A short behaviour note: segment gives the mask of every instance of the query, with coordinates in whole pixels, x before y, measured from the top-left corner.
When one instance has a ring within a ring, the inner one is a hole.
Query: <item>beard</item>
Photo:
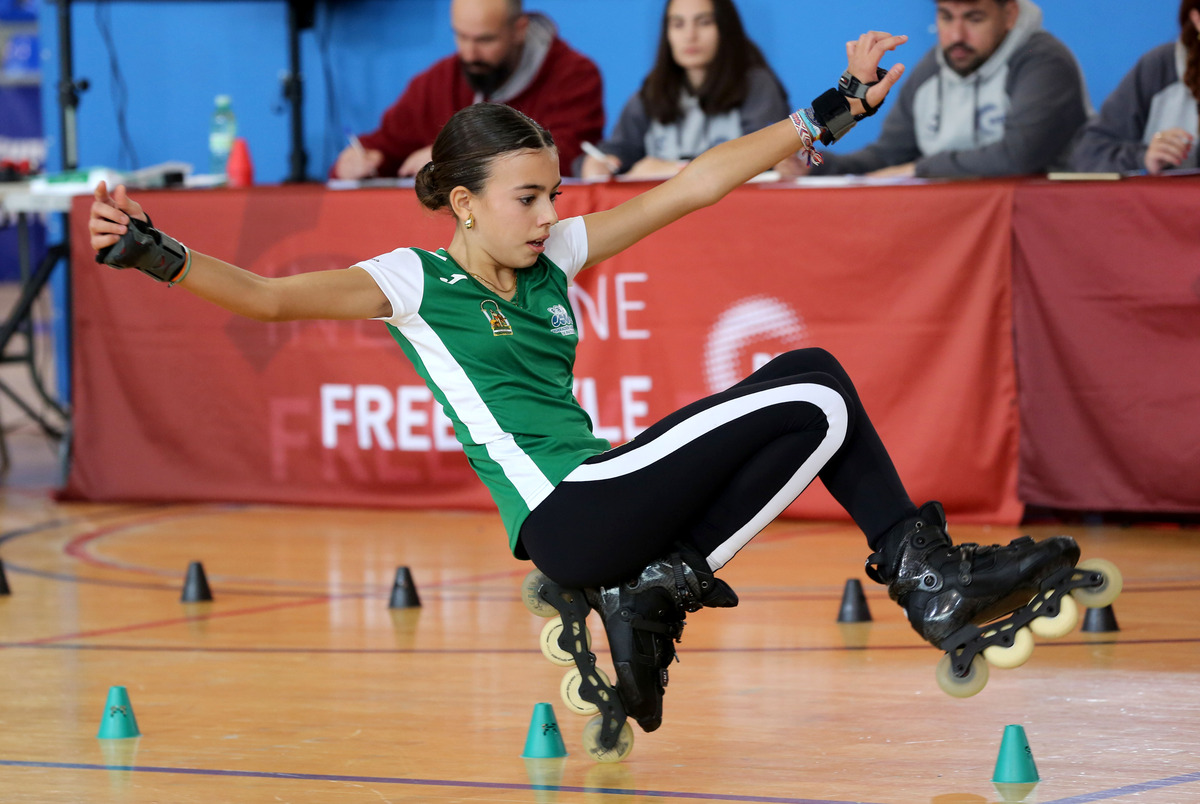
[[[488,97],[504,84],[512,73],[512,68],[506,64],[492,65],[480,62],[463,62],[460,58],[460,68],[465,79],[472,89],[486,97]]]
[[[946,62],[957,73],[962,76],[966,76],[973,72],[987,60],[975,50],[964,43],[956,43],[943,50],[943,55]],[[951,58],[950,51],[956,50],[959,59],[965,58],[965,61],[957,61]]]

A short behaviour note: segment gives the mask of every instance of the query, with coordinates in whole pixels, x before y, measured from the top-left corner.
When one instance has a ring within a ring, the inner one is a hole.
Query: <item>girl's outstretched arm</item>
[[[196,251],[176,249],[178,265],[169,276],[143,271],[157,278],[175,284],[206,300],[240,315],[263,321],[281,321],[307,319],[356,320],[391,316],[391,304],[372,277],[362,268],[312,272],[277,278],[264,277]],[[114,246],[136,221],[149,221],[142,207],[128,195],[124,186],[117,186],[111,194],[102,181],[96,188],[89,218],[90,245],[97,251]]]
[[[585,267],[589,267],[622,251],[646,236],[696,209],[713,204],[754,176],[769,169],[801,148],[800,136],[792,120],[785,120],[768,127],[709,149],[687,165],[678,175],[614,208],[585,216],[588,240],[588,255]],[[867,92],[867,103],[877,109],[904,72],[903,64],[892,67],[882,79],[877,79],[877,67],[884,54],[904,43],[907,37],[872,31],[847,44],[849,72],[864,83],[878,81]],[[851,111],[857,114],[865,110],[860,100],[849,98]]]

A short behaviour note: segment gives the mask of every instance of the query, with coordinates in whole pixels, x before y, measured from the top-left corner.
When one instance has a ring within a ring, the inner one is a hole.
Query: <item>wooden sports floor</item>
[[[535,644],[543,621],[526,612],[517,589],[529,566],[510,557],[496,516],[476,514],[228,505],[58,504],[47,490],[51,453],[38,441],[14,445],[14,468],[0,493],[0,554],[12,594],[0,598],[0,801],[13,802],[830,802],[966,804],[1012,800],[1056,804],[1108,801],[1156,804],[1200,802],[1200,535],[1193,527],[1036,527],[1031,533],[1070,532],[1088,555],[1109,558],[1123,569],[1126,590],[1114,605],[1119,632],[1074,634],[1039,646],[1024,668],[992,671],[989,686],[974,699],[952,700],[933,681],[938,652],[919,641],[880,587],[865,583],[873,623],[839,627],[836,620],[845,580],[862,576],[865,543],[846,523],[780,522],[763,532],[722,574],[741,594],[742,606],[691,615],[667,694],[665,724],[654,734],[637,733],[633,754],[620,765],[595,765],[580,748],[584,719],[568,713],[558,696],[562,670],[544,660]],[[1003,731],[1009,723],[1023,726],[1042,781],[1031,789],[997,788],[991,781]],[[552,702],[569,757],[529,762],[521,758],[534,706]],[[124,686],[142,736],[129,739],[97,739],[109,689]],[[190,561],[201,561],[216,599],[203,605],[179,601]],[[393,580],[399,567],[409,567],[422,606],[406,610],[388,609]],[[1008,541],[1020,530],[951,526],[957,541]],[[596,646],[607,664],[606,645],[597,625]]]

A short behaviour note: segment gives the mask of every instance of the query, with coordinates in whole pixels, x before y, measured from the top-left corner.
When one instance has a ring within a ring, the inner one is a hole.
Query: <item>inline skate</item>
[[[1121,591],[1122,575],[1112,563],[1094,558],[1077,566],[1081,552],[1073,538],[1058,535],[1038,542],[1026,535],[1004,545],[953,544],[947,533],[945,516],[940,502],[927,502],[916,515],[896,525],[883,539],[883,548],[866,559],[866,574],[874,581],[887,585],[890,597],[904,609],[912,627],[922,638],[946,652],[937,669],[938,686],[954,697],[969,697],[986,686],[988,664],[1005,668],[1021,666],[1033,653],[1033,637],[1056,638],[1071,632],[1078,620],[1078,604],[1099,608],[1110,604]]]
[[[733,607],[738,598],[731,588],[714,576],[705,559],[691,547],[682,544],[668,556],[647,566],[637,577],[618,585],[585,590],[565,588],[534,569],[527,577],[522,592],[528,609],[543,617],[559,617],[547,623],[541,634],[541,649],[549,660],[562,666],[574,665],[561,682],[560,693],[568,708],[581,715],[596,715],[583,730],[586,752],[599,762],[620,761],[632,751],[633,733],[627,721],[631,716],[647,732],[657,729],[662,722],[662,698],[668,682],[668,666],[676,658],[675,643],[681,639],[686,614],[702,607]],[[615,686],[596,664],[585,619],[593,608],[598,612],[605,627],[617,681]]]

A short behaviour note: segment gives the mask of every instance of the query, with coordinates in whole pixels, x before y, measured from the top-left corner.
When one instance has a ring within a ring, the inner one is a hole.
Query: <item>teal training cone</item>
[[[120,739],[138,737],[140,733],[129,697],[124,686],[112,686],[109,691],[97,737],[101,739]]]
[[[552,705],[548,703],[537,703],[534,708],[522,757],[526,759],[565,757],[567,753],[557,722]]]
[[[1005,729],[992,780],[994,783],[1023,784],[1040,781],[1029,744],[1022,725],[1008,725]]]

